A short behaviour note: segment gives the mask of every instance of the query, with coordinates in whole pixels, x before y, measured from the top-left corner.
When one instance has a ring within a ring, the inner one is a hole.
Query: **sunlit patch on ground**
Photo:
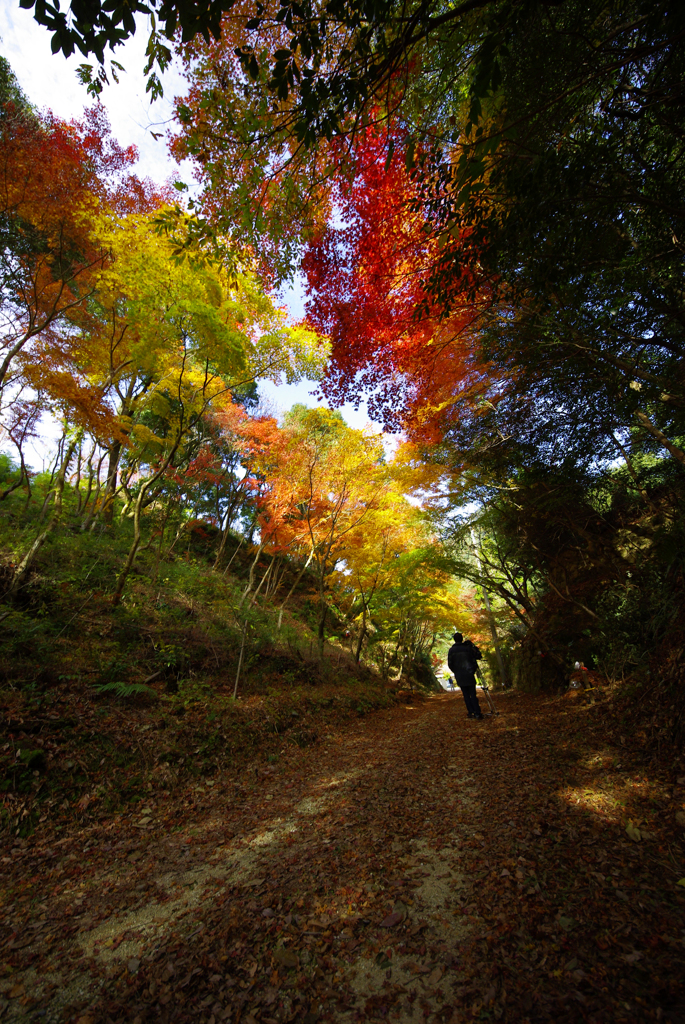
[[[350,741],[297,750],[279,772],[259,769],[239,784],[205,786],[202,806],[182,792],[163,809],[152,801],[127,823],[120,820],[60,839],[58,884],[44,885],[55,849],[24,854],[5,958],[11,973],[0,980],[3,1019],[19,1022],[43,1009],[48,1024],[82,1016],[117,1021],[176,1019],[183,1024],[239,1019],[264,1024],[309,1020],[346,1024],[362,1021],[552,1020],[567,1002],[566,1020],[578,1020],[577,1008],[598,1022],[643,1020],[637,1010],[655,976],[661,978],[657,1004],[666,1006],[681,977],[685,935],[678,933],[677,844],[664,859],[651,839],[664,834],[667,819],[647,810],[659,788],[626,757],[622,771],[604,766],[624,756],[608,747],[575,746],[556,719],[548,734],[541,705],[517,696],[503,698],[507,714],[477,730],[458,713],[459,703],[448,695],[419,706],[415,720],[402,707],[350,725]],[[39,890],[41,902],[21,918]]]

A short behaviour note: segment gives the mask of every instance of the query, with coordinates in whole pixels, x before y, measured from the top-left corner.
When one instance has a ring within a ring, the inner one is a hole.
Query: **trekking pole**
[[[486,696],[490,709],[491,715],[496,716],[500,714],[495,708],[489,693],[489,689],[485,679],[480,668],[480,666],[476,665],[476,673],[480,681],[481,687]]]

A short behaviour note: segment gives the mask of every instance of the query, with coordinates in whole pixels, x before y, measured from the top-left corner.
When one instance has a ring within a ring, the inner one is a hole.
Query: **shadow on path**
[[[347,723],[316,746],[285,753],[277,766],[258,765],[239,782],[223,776],[144,806],[136,818],[119,818],[56,842],[48,849],[28,848],[12,866],[13,878],[21,877],[18,897],[5,924],[0,1006],[7,1020],[103,1022],[256,1022],[396,1020],[613,1021],[684,1020],[685,890],[675,884],[685,873],[682,844],[672,824],[667,779],[650,777],[604,741],[592,709],[511,694],[497,699],[503,714],[481,723],[466,720],[459,695],[445,694]],[[625,832],[627,823],[641,835],[638,842]]]

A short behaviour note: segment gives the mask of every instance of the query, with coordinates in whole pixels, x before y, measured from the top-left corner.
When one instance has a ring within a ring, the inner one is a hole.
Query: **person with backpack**
[[[476,679],[477,661],[482,658],[480,650],[470,640],[464,641],[462,634],[457,632],[453,637],[455,642],[450,648],[448,654],[448,666],[455,677],[457,684],[461,690],[467,710],[467,717],[483,721],[483,716],[476,693]]]

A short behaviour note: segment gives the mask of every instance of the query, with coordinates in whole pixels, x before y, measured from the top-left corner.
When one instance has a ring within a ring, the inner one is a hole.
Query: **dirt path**
[[[501,716],[481,723],[466,720],[460,696],[444,695],[354,720],[306,750],[288,748],[275,764],[259,763],[240,781],[224,776],[173,796],[156,796],[134,817],[121,817],[45,846],[39,835],[2,858],[9,899],[1,932],[0,1011],[5,1020],[104,1022],[263,1022],[475,1020],[589,1022],[665,1020],[685,1024],[685,902],[683,845],[673,812],[685,800],[685,783],[646,774],[638,755],[609,744],[601,711],[513,695],[499,699]]]

